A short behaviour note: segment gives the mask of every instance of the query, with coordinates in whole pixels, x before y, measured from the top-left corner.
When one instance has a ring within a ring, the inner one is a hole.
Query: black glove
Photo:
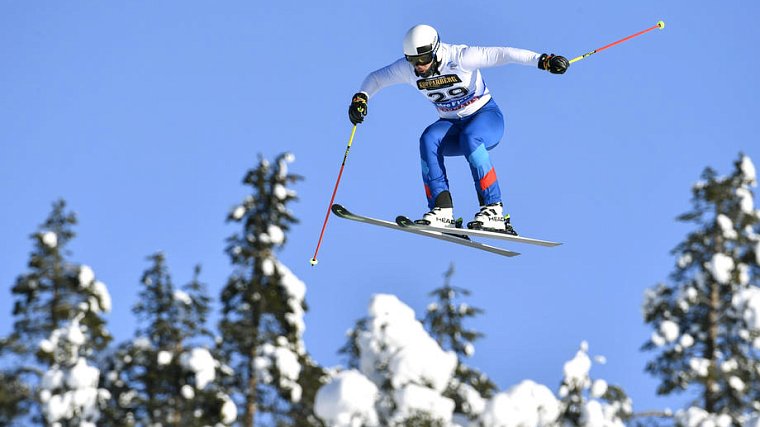
[[[364,118],[367,114],[367,101],[368,99],[366,94],[359,92],[354,94],[350,105],[348,110],[349,118],[352,124],[356,125],[363,122]]]
[[[546,70],[553,74],[564,74],[567,70],[570,64],[568,60],[565,57],[552,54],[542,54],[539,59],[538,66],[539,69]]]

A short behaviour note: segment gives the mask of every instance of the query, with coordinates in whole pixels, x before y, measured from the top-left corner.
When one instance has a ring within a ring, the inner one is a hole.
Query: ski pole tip
[[[660,20],[659,22],[658,20],[657,26],[658,26],[660,30],[664,29],[665,25],[664,21]]]
[[[311,266],[316,266],[318,264],[318,260],[316,258],[312,258],[311,260],[310,258],[310,262],[309,260]]]

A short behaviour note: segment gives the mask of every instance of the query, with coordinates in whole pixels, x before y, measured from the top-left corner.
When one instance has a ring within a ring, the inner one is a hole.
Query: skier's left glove
[[[565,57],[552,54],[545,54],[545,53],[540,56],[538,64],[538,68],[543,70],[547,70],[553,74],[564,74],[567,70],[570,64],[568,60]]]
[[[348,112],[350,121],[354,125],[356,125],[363,122],[364,118],[367,114],[367,102],[368,100],[367,95],[361,92],[357,92],[359,93],[354,94]]]

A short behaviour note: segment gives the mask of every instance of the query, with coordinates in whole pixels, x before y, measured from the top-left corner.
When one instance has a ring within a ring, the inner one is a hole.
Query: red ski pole
[[[589,56],[596,53],[616,45],[624,42],[628,40],[641,35],[657,28],[662,29],[666,26],[663,20],[657,22],[658,23],[651,27],[629,36],[604,46],[570,60],[569,63],[573,63],[580,60],[584,59]]]
[[[323,237],[330,214],[332,205],[334,201],[341,178],[354,137],[356,131],[357,125],[354,124],[350,137],[344,156],[334,188],[323,224],[314,255],[310,260],[310,264],[314,266],[318,264],[317,256]]]

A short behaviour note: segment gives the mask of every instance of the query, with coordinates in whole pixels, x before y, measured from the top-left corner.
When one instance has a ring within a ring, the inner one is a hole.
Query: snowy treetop
[[[316,398],[316,414],[330,427],[397,426],[409,425],[407,421],[423,415],[445,427],[558,427],[563,402],[547,387],[528,380],[522,382],[488,399],[483,398],[473,387],[461,387],[459,394],[464,399],[468,414],[455,413],[454,401],[443,394],[453,382],[453,371],[457,363],[455,354],[441,349],[415,318],[414,311],[393,295],[381,294],[374,296],[369,306],[366,327],[357,334],[361,361],[359,370],[337,371],[319,391]],[[565,383],[575,391],[587,393],[588,399],[582,405],[581,424],[588,427],[625,427],[617,414],[622,408],[599,400],[609,388],[604,380],[591,381],[589,374],[592,363],[587,351],[588,345],[584,342],[574,358],[565,365]],[[628,401],[624,410],[630,411]]]

